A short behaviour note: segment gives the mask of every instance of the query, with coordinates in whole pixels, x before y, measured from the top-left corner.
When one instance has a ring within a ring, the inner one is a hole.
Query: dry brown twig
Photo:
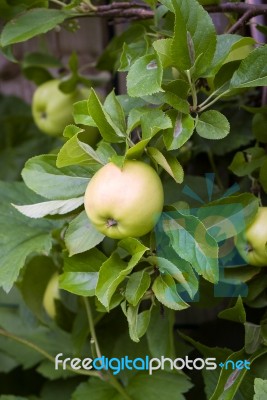
[[[97,6],[95,10],[91,10],[85,13],[84,16],[97,16],[109,19],[123,18],[126,19],[148,19],[153,18],[154,14],[153,10],[150,9],[148,5],[137,2],[114,2],[110,4]],[[216,5],[210,5],[203,7],[210,13],[235,13],[241,16],[229,30],[228,33],[232,33],[236,32],[253,17],[260,15],[267,15],[267,4],[255,5],[257,4],[239,3],[227,3]]]

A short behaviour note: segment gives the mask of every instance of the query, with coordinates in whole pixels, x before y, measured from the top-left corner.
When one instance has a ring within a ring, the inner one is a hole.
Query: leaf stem
[[[24,345],[34,350],[40,354],[44,355],[43,356],[54,364],[55,364],[55,358],[44,350],[38,346],[33,343],[28,341],[28,340],[21,338],[13,334],[2,329],[0,329],[0,335],[4,336]],[[99,376],[97,372],[95,371],[89,371],[81,369],[79,370],[73,370],[70,366],[66,365],[65,364],[65,369],[74,373],[82,375],[98,377]]]
[[[67,5],[59,0],[49,0],[49,1],[62,7],[65,7]]]
[[[200,108],[204,106],[206,104],[221,90],[223,86],[221,86],[221,87],[217,89],[213,92],[200,104],[199,105]]]
[[[196,90],[195,85],[191,78],[190,70],[186,70],[186,74],[188,78],[188,80],[190,87],[192,96],[193,104],[193,110],[196,111],[198,106],[197,101],[197,94]]]
[[[208,103],[205,104],[207,105],[202,106],[204,102],[203,101],[202,105],[199,105],[199,110],[197,111],[201,112],[208,108],[213,104],[219,100],[219,99],[231,91],[229,89],[219,95],[214,99]]]

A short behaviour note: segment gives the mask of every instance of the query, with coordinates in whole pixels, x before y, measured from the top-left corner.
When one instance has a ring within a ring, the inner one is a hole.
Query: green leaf
[[[71,256],[75,254],[81,253],[91,249],[101,242],[105,236],[97,231],[93,226],[87,216],[85,211],[83,211],[75,218],[71,221],[66,232],[64,237],[66,245],[70,255]]]
[[[233,371],[232,369],[223,368],[220,374],[216,389],[214,390],[213,394],[209,400],[233,400],[235,396],[240,385],[248,372],[246,368],[239,370],[237,369]],[[248,358],[246,353],[243,349],[237,352],[231,354],[226,361],[233,360],[231,361],[236,362],[239,360],[247,360],[250,364],[250,369],[252,363],[258,358],[267,353],[267,348],[262,348],[249,357]]]
[[[97,127],[97,126],[93,119],[89,114],[88,109],[88,100],[80,100],[82,101],[75,102],[73,105],[73,112],[74,122],[77,124],[87,125],[90,126]]]
[[[172,125],[171,120],[162,110],[156,110],[150,110],[144,113],[140,118],[142,133],[142,139],[147,139],[151,138],[157,133],[161,130],[169,129]]]
[[[66,250],[63,255],[64,257],[64,272],[98,272],[101,266],[108,258],[100,251],[95,247],[88,251],[78,254],[71,256],[69,256]]]
[[[127,133],[130,134],[135,128],[141,124],[141,120],[142,116],[151,111],[151,110],[147,109],[147,107],[133,107],[129,112],[128,118],[127,121]],[[157,110],[152,110],[154,111],[159,111]]]
[[[262,165],[260,170],[259,179],[260,183],[262,187],[266,194],[267,192],[267,176],[266,172],[267,168],[267,160],[265,157],[265,160]]]
[[[97,154],[104,164],[107,164],[111,159],[117,155],[116,152],[111,145],[112,144],[106,143],[103,141],[97,145],[97,149],[96,152]]]
[[[76,209],[81,206],[84,202],[84,196],[72,199],[64,200],[56,200],[52,201],[44,202],[28,205],[24,205],[20,206],[18,205],[12,204],[19,212],[28,217],[33,218],[40,218],[44,217],[48,215],[53,215],[60,214],[58,215],[66,214]]]
[[[125,132],[122,132],[120,129],[105,110],[96,94],[92,88],[88,101],[88,108],[89,114],[93,119],[97,126],[104,140],[111,143],[124,142],[125,140]]]
[[[240,66],[233,76],[230,82],[230,88],[242,88],[246,87],[267,86],[267,45],[263,45],[265,46],[258,47],[254,50],[241,62]]]
[[[127,88],[128,94],[132,97],[140,97],[150,95],[164,90],[161,88],[162,76],[163,72],[161,63],[155,54],[150,55],[146,55],[138,59],[131,67],[127,76]]]
[[[86,382],[80,383],[76,390],[72,395],[71,400],[83,400],[87,398],[91,400],[121,400],[121,397],[117,397],[117,390],[110,385],[109,383],[96,378],[90,378],[90,380]]]
[[[249,37],[245,37],[235,34],[221,34],[217,36],[217,41],[216,50],[212,62],[209,73],[211,76],[216,74],[223,64],[232,60],[234,55],[236,60],[237,52],[241,53],[244,48],[250,45],[252,46],[255,42],[254,38]]]
[[[143,108],[139,109],[134,109],[130,111],[128,119],[128,128],[127,130],[128,134],[141,123],[142,139],[132,147],[127,150],[126,155],[127,158],[138,158],[142,155],[144,150],[151,139],[161,130],[165,130],[171,127],[172,123],[170,118],[163,111],[158,109],[154,110],[149,110]]]
[[[129,305],[128,304],[128,308],[125,303],[122,303],[122,307],[123,311],[127,318],[129,329],[129,334],[131,339],[135,342],[139,342],[141,337],[146,333],[149,324],[151,309],[143,311],[140,313],[138,313],[139,309],[139,303],[137,306]]]
[[[56,267],[51,257],[43,256],[36,256],[31,258],[29,262],[25,265],[24,269],[23,278],[18,284],[21,293],[25,302],[32,312],[43,322],[47,322],[47,316],[44,309],[43,304],[43,298],[47,285],[51,278],[57,271]]]
[[[114,124],[118,127],[120,131],[125,133],[126,131],[126,123],[124,111],[122,107],[115,94],[114,89],[106,98],[104,104],[104,108],[107,113],[108,113]]]
[[[191,382],[189,380],[185,375],[160,371],[156,371],[148,378],[147,372],[139,372],[132,377],[125,389],[126,392],[129,398],[139,400],[155,400],[155,396],[160,399],[165,397],[171,400],[185,400],[183,393],[187,392],[192,386]],[[92,377],[88,382],[84,382],[80,384],[73,394],[71,400],[83,400],[86,398],[90,398],[90,400],[122,400],[123,398],[109,383]]]
[[[22,173],[23,180],[30,189],[46,198],[53,200],[61,200],[74,198],[83,195],[90,179],[88,171],[85,167],[76,166],[59,169],[56,166],[56,155],[43,155],[34,157],[27,161],[23,170]]]
[[[232,96],[237,95],[240,93],[240,89],[233,89],[228,91],[229,87],[229,83],[234,73],[238,68],[240,64],[240,60],[236,60],[238,61],[233,61],[222,65],[221,67],[215,76],[213,82],[213,87],[212,89],[213,91],[217,90],[218,95],[222,94],[222,97],[224,92],[225,97],[228,96]]]
[[[203,223],[197,218],[191,215],[183,214],[180,210],[169,214],[163,214],[161,223],[162,223],[164,231],[170,239],[171,246],[178,255],[189,263],[191,263],[194,269],[207,280],[213,283],[218,282],[219,275],[218,262],[218,246],[216,241],[207,231]]]
[[[146,336],[148,342],[149,350],[151,353],[152,357],[160,358],[161,356],[168,357],[174,359],[176,354],[175,352],[174,341],[173,328],[175,321],[175,312],[168,308],[165,309],[163,315],[159,302],[152,309],[150,319],[150,323],[147,331]]]
[[[261,330],[261,326],[253,323],[247,322],[245,322],[245,350],[247,354],[254,354],[258,349],[262,347],[263,340],[262,339]]]
[[[94,248],[82,254],[78,254],[71,257],[67,257],[66,251],[64,255],[64,273],[60,277],[60,288],[64,289],[72,293],[82,296],[95,296],[95,290],[98,278],[98,272],[101,266],[107,259],[105,255],[96,248]]]
[[[172,63],[173,63],[171,50],[172,46],[172,42],[173,42],[171,38],[167,38],[169,39],[160,39],[153,42],[153,46],[158,55],[159,58],[162,65],[164,69],[172,65]]]
[[[73,372],[69,370],[64,370],[60,368],[57,371],[54,367],[53,362],[52,364],[50,360],[45,360],[40,363],[36,369],[37,372],[50,381],[57,381],[55,382],[58,386],[58,390],[60,390],[60,395],[62,395],[62,397],[57,396],[57,400],[62,400],[64,399],[66,395],[65,391],[70,390],[68,383],[66,386],[66,378],[67,379],[71,377],[73,378],[76,375],[74,371]],[[59,379],[63,377],[64,383],[64,390],[61,385],[58,385]],[[55,388],[54,386],[52,391],[54,395],[55,393]],[[53,382],[49,382],[49,388],[52,383]],[[47,392],[47,385],[45,388],[45,392]],[[44,395],[44,388],[42,391],[42,395]],[[71,382],[71,380],[67,381],[67,382]],[[30,400],[34,400],[36,399],[34,398]],[[73,388],[72,391],[74,390]]]
[[[266,154],[263,148],[257,147],[252,147],[254,148],[249,148],[243,151],[240,151],[236,153],[232,162],[229,166],[229,170],[236,174],[238,176],[244,176],[249,175],[259,168],[263,167],[267,160]]]
[[[190,114],[190,107],[189,103],[187,99],[182,98],[182,94],[178,90],[174,92],[174,91],[171,86],[173,85],[169,84],[168,85],[164,85],[163,88],[166,92],[157,94],[158,98],[161,99],[162,103],[166,103],[166,104],[171,106],[173,109],[178,111],[181,113],[186,114]],[[172,83],[177,82],[176,80]]]
[[[235,305],[231,308],[229,308],[220,312],[218,315],[219,318],[221,318],[232,321],[237,322],[244,324],[246,321],[246,312],[243,305],[242,298],[239,296]]]
[[[140,158],[142,155],[146,147],[150,140],[150,138],[147,139],[143,140],[142,140],[137,143],[132,147],[129,148],[126,153],[126,158],[131,159],[131,158],[136,159]]]
[[[104,164],[103,160],[99,156],[95,150],[89,145],[79,140],[79,133],[77,133],[62,146],[58,154],[56,164],[58,168],[66,167],[73,165],[82,165],[87,166],[92,168],[92,170],[96,170]]]
[[[48,254],[52,246],[52,231],[60,226],[61,222],[45,220],[33,220],[25,217],[0,196],[0,238],[0,251],[1,255],[0,264],[0,282],[5,291],[9,291],[18,277],[20,269],[24,266],[26,258],[33,253],[37,253]],[[11,184],[5,183],[0,183],[0,192],[5,193],[7,190],[9,196],[13,201],[29,199],[34,200],[39,199],[39,197],[29,192],[23,183],[15,183]]]
[[[149,45],[148,40],[148,36],[144,36],[141,40],[128,44],[125,42],[123,45],[123,51],[120,58],[120,65],[118,69],[118,71],[128,71],[131,66],[136,60],[142,56],[147,53],[148,45]]]
[[[98,278],[98,272],[66,272],[60,275],[59,282],[59,286],[60,288],[80,296],[95,296],[95,290]]]
[[[131,274],[128,281],[126,287],[125,296],[126,300],[132,305],[136,307],[139,302],[149,287],[151,282],[150,275],[144,270],[136,272],[135,272]]]
[[[176,289],[176,285],[174,279],[169,274],[165,274],[157,277],[153,284],[152,289],[158,301],[165,305],[167,307],[174,310],[182,310],[187,308],[190,306],[181,298]]]
[[[197,133],[202,137],[208,139],[221,139],[225,137],[229,134],[230,130],[230,125],[227,119],[224,115],[219,112],[215,110],[208,110],[210,111],[203,112],[200,116],[197,121],[196,128]]]
[[[216,46],[216,34],[214,25],[209,15],[199,4],[196,0],[189,0],[185,2],[181,0],[173,0],[172,4],[175,14],[175,26],[172,47],[173,66],[182,71],[188,70],[194,66],[193,75],[195,78],[203,75],[208,68],[213,58]]]
[[[178,160],[173,156],[172,155],[168,155],[164,156],[157,148],[152,147],[148,147],[148,153],[150,157],[166,171],[168,172],[168,174],[172,176],[174,180],[178,183],[182,183],[184,178],[184,172],[182,167]]]
[[[1,46],[5,47],[5,46],[16,43],[22,42],[30,39],[38,35],[45,33],[54,28],[65,20],[69,15],[65,12],[60,10],[41,8],[43,9],[33,9],[26,12],[18,16],[7,23],[3,29],[1,36]]]
[[[193,134],[195,125],[194,120],[190,115],[185,115],[175,111],[171,110],[168,114],[172,121],[173,125],[171,129],[167,129],[163,134],[163,138],[165,145],[168,150],[174,150],[178,149],[184,145],[190,138]]]
[[[167,273],[172,276],[189,295],[193,299],[199,287],[198,280],[190,264],[184,260],[179,257],[174,252],[172,260],[170,260],[170,255],[168,250],[168,259],[161,257],[149,257],[148,261],[153,262],[153,264],[158,266],[159,270],[163,275]],[[178,285],[176,287],[180,292]]]
[[[138,263],[143,255],[148,249],[144,246],[136,239],[130,238],[121,240],[118,244],[118,248],[121,248],[131,255],[129,262],[125,262],[121,257],[119,253],[119,249],[115,250],[107,261],[103,263],[100,269],[99,274],[99,278],[96,289],[96,295],[99,301],[108,309],[112,297],[116,290],[119,285]]]
[[[187,392],[192,386],[192,385],[187,376],[183,374],[180,374],[163,371],[157,371],[148,377],[147,373],[142,372],[138,373],[130,380],[127,390],[131,398],[141,400],[155,400],[155,398],[161,399],[165,398],[169,400],[185,400],[183,393]]]
[[[256,113],[253,118],[252,123],[252,130],[254,135],[256,139],[262,143],[267,143],[267,114],[261,113]]]
[[[253,400],[264,400],[267,396],[267,380],[264,380],[259,378],[255,378],[254,385],[255,394],[253,398]]]

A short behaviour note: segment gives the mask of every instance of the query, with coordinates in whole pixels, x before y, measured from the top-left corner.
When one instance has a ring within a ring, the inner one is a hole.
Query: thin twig
[[[91,339],[95,348],[95,352],[96,350],[97,357],[101,359],[102,356],[98,342],[95,329],[92,311],[91,308],[88,298],[83,297],[83,299],[87,315],[89,327],[91,335]]]
[[[243,14],[247,12],[247,11],[251,11],[255,14],[253,15],[258,15],[267,13],[267,5],[262,4],[258,5],[246,3],[243,3],[239,2],[235,3],[227,2],[229,3],[225,3],[217,5],[210,5],[203,7],[210,13],[234,13]]]
[[[246,24],[249,20],[255,16],[254,12],[251,10],[249,10],[238,19],[235,24],[230,27],[227,32],[228,33],[234,33],[236,32]]]

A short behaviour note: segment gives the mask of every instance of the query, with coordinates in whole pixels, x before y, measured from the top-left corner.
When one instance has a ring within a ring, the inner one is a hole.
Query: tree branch
[[[210,5],[203,7],[210,13],[233,13],[244,14],[249,11],[249,12],[253,13],[253,16],[265,14],[267,14],[267,5],[260,4],[256,5],[257,4],[241,3],[232,3],[228,2],[230,3],[226,3],[218,5]]]
[[[230,27],[227,32],[228,33],[234,33],[236,32],[243,26],[253,17],[255,16],[251,11],[247,11],[237,20],[235,24]]]
[[[89,8],[78,15],[79,17],[83,16],[85,17],[92,16],[101,17],[109,19],[123,18],[130,19],[149,19],[154,17],[154,13],[147,4],[144,4],[133,1],[134,2],[114,2],[110,4],[97,6],[95,10]],[[217,5],[210,5],[203,7],[210,13],[236,13],[242,16],[230,29],[233,32],[237,31],[241,26],[253,17],[259,15],[267,15],[267,4],[261,4],[237,3],[229,3],[231,2]]]

